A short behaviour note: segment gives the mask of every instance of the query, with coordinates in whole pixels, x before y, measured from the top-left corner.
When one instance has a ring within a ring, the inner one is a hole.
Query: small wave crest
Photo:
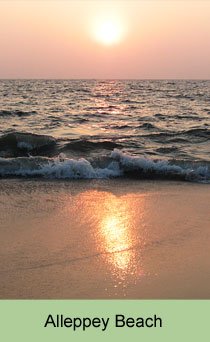
[[[56,140],[51,136],[34,134],[30,133],[13,132],[11,133],[5,134],[0,137],[0,149],[3,150],[12,150],[13,152],[18,149],[21,149],[29,151],[42,148],[56,143]]]

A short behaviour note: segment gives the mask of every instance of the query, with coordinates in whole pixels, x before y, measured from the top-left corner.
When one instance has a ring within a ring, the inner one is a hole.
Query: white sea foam
[[[37,157],[21,158],[12,158],[10,159],[0,158],[0,176],[7,176],[11,175],[18,176],[42,176],[47,178],[66,179],[83,179],[104,178],[117,177],[121,175],[122,173],[119,168],[119,164],[115,162],[111,162],[108,166],[104,168],[94,168],[88,160],[82,158],[78,160],[70,159],[64,159],[63,156],[53,159]]]
[[[198,166],[197,168],[193,168],[170,164],[168,161],[156,161],[142,157],[131,156],[116,149],[111,154],[110,159],[105,163],[104,167],[98,167],[96,161],[93,163],[83,158],[77,160],[66,158],[64,154],[62,154],[55,158],[39,157],[0,158],[0,174],[2,177],[7,176],[12,176],[33,177],[40,176],[45,178],[62,179],[89,179],[121,177],[124,176],[131,178],[147,178],[154,179],[158,178],[167,179],[176,179],[192,181],[206,182],[210,182],[210,175],[208,167]]]
[[[48,176],[53,178],[66,179],[68,178],[73,179],[86,179],[101,178],[105,178],[116,177],[120,175],[120,171],[118,165],[113,163],[109,164],[106,168],[94,168],[88,160],[82,158],[78,160],[68,159],[62,161],[58,160],[55,162],[50,162],[39,170],[32,171],[32,175],[42,175],[46,177]]]
[[[136,157],[128,155],[122,152],[117,149],[115,149],[111,154],[111,158],[118,161],[124,166],[131,170],[141,169],[145,171],[145,172],[150,171],[168,172],[170,171],[174,172],[181,173],[184,171],[180,166],[173,165],[169,165],[169,162],[164,160],[165,161],[153,161],[153,160],[140,157]]]
[[[137,157],[128,155],[116,149],[111,153],[111,158],[119,162],[120,166],[123,167],[124,172],[135,172],[137,177],[141,174],[149,176],[149,175],[155,179],[155,175],[167,178],[169,177],[173,179],[177,178],[192,181],[200,181],[209,182],[210,178],[210,174],[208,166],[200,166],[194,169],[193,168],[170,164],[169,161],[156,161],[149,159],[141,157]]]

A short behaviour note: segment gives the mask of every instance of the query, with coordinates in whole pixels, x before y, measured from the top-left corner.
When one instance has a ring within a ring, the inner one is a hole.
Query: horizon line
[[[164,81],[185,81],[210,81],[210,78],[50,78],[36,78],[32,77],[34,78],[0,78],[0,81],[9,80],[13,81],[12,80],[16,81],[17,80],[23,80],[21,81],[28,80],[58,80],[63,81],[67,80],[72,81],[80,81],[84,80],[91,81],[114,81],[112,80],[119,81]]]

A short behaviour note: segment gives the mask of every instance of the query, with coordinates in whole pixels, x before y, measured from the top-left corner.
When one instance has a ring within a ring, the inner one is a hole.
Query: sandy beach
[[[0,238],[1,242],[0,257],[0,298],[44,298],[60,299],[105,298],[166,298],[192,298],[197,299],[210,298],[210,254],[209,250],[210,236],[210,214],[209,210],[210,194],[210,185],[176,182],[153,181],[114,180],[70,181],[10,180],[5,179],[0,181]]]

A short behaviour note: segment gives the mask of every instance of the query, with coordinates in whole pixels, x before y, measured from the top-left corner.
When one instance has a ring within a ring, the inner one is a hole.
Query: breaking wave
[[[65,158],[65,157],[61,155],[56,158],[34,157],[4,158],[0,158],[0,174],[2,177],[7,176],[12,176],[33,177],[40,176],[45,178],[62,179],[85,179],[104,178],[117,177],[121,175],[118,163],[111,162],[107,167],[103,168],[94,167],[89,161],[83,158],[77,160]]]
[[[187,165],[177,165],[167,161],[156,161],[142,157],[137,157],[126,154],[116,149],[114,149],[108,159],[104,157],[103,167],[101,162],[97,164],[97,160],[89,160],[82,158],[77,160],[68,158],[62,154],[55,158],[37,157],[0,158],[0,177],[18,176],[23,177],[43,177],[49,179],[85,179],[110,178],[123,177],[135,179],[155,179],[178,180],[210,183],[210,172],[208,166],[198,165],[194,167]]]

